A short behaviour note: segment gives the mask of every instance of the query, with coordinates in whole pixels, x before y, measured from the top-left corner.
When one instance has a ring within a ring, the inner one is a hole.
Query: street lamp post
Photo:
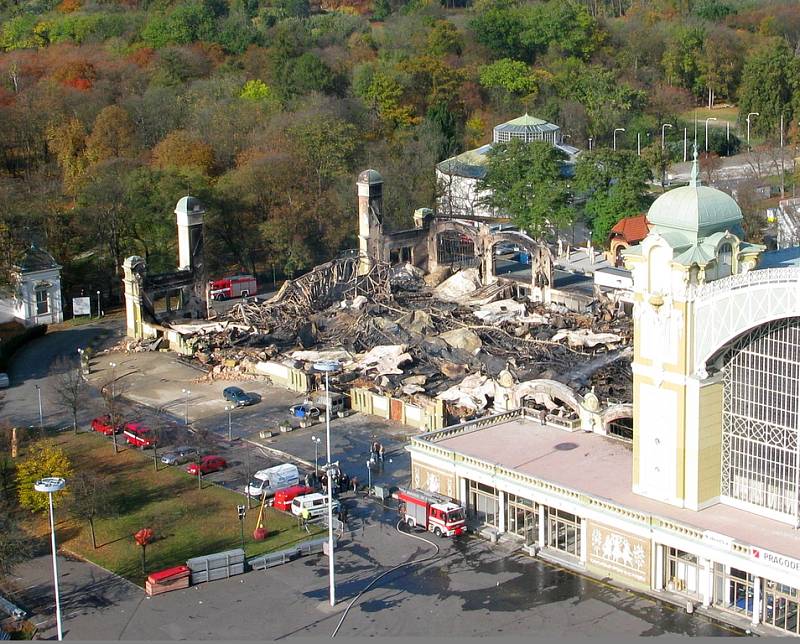
[[[591,151],[592,149],[592,145],[593,137],[589,136],[591,137],[588,137],[588,150]]]
[[[310,437],[314,443],[315,447],[315,477],[318,477],[318,447],[321,442],[321,438],[314,436]]]
[[[43,430],[43,412],[41,394],[41,389],[38,383],[35,387],[37,391],[38,398],[39,420],[39,424],[40,430]]]
[[[708,125],[709,121],[717,121],[717,117],[709,117],[705,119],[705,151],[707,154],[708,150]]]
[[[62,624],[59,589],[57,556],[54,517],[53,494],[61,490],[65,487],[65,479],[56,477],[47,477],[37,481],[34,485],[34,489],[39,492],[48,494],[52,554],[55,601],[57,628],[58,642],[63,640]]]
[[[228,413],[228,441],[232,443],[232,425],[231,414],[234,406],[230,405],[225,407],[225,409]]]
[[[673,126],[672,124],[668,123],[664,123],[663,125],[662,123],[661,134],[661,145],[662,151],[665,147],[665,128],[672,128]]]
[[[746,118],[747,128],[747,140],[748,152],[750,149],[750,134],[751,116],[760,116],[759,112],[749,112]]]
[[[109,412],[110,411],[112,430],[112,438],[115,455],[118,451],[118,447],[116,438],[117,428],[117,413],[116,406],[115,385],[116,379],[115,372],[117,365],[115,362],[108,362],[112,370],[112,374],[111,387],[112,387]]]
[[[186,389],[182,389],[182,393],[185,394],[185,403],[184,424],[187,425],[189,424],[188,414],[189,404],[189,400],[190,390]]]
[[[335,607],[335,579],[334,556],[332,495],[333,483],[331,474],[333,469],[337,464],[332,463],[331,458],[330,413],[329,373],[339,370],[339,363],[335,361],[321,361],[314,364],[316,370],[325,373],[326,413],[326,427],[327,461],[325,466],[327,478],[328,506],[328,546],[329,568],[329,587],[330,605]]]
[[[625,128],[615,128],[613,134],[613,150],[616,151],[616,136],[617,132],[625,132]]]
[[[102,314],[101,309],[101,303],[100,298],[101,294],[100,290],[97,290],[96,295],[97,295],[98,313],[98,318],[100,318]]]
[[[641,156],[641,133],[637,133],[637,156]]]

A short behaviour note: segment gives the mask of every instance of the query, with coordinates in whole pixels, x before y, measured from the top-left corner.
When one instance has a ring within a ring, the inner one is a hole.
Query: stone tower
[[[206,278],[204,266],[204,251],[203,218],[205,211],[198,199],[188,195],[179,200],[174,211],[177,219],[179,254],[179,270],[192,270],[194,274],[194,280],[193,295],[203,301],[206,301]]]
[[[634,401],[633,492],[656,500],[696,510],[716,502],[720,494],[720,452],[721,426],[718,415],[711,412],[721,406],[722,390],[719,381],[694,367],[694,339],[698,332],[695,301],[704,284],[753,268],[762,247],[743,242],[741,210],[732,198],[721,190],[699,185],[696,152],[690,183],[661,195],[652,205],[646,217],[652,229],[639,245],[624,251],[625,266],[632,271],[634,286],[634,330],[633,397]]]
[[[383,206],[382,200],[383,178],[377,171],[369,169],[360,173],[357,180],[359,227],[359,248],[361,257],[360,274],[365,274],[371,269],[373,260],[382,258],[381,240],[382,236]]]

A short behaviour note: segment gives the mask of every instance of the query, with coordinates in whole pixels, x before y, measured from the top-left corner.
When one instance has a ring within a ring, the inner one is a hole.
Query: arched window
[[[718,249],[717,255],[718,273],[719,278],[730,276],[732,273],[733,250],[731,244],[726,242],[721,245]]]

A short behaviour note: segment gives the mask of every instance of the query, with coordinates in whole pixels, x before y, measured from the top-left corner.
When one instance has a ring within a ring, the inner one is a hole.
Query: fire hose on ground
[[[419,536],[404,532],[399,528],[403,521],[399,521],[396,525],[396,529],[399,533],[408,537],[422,541],[434,547],[435,552],[425,557],[400,564],[393,567],[385,571],[377,576],[364,587],[349,603],[343,613],[336,627],[332,633],[331,638],[335,637],[351,609],[365,593],[384,577],[404,567],[419,564],[430,561],[439,556],[440,552],[439,546],[435,543]]]

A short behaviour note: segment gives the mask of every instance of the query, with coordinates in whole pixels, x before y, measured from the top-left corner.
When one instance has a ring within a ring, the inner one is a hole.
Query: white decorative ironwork
[[[763,325],[739,339],[731,348],[731,357],[724,369],[723,382],[722,495],[732,499],[798,519],[798,428],[800,424],[800,317]]]
[[[791,267],[758,270],[732,276],[711,282],[697,289],[695,303],[695,334],[692,373],[702,369],[710,358],[727,344],[746,332],[768,322],[800,315],[800,268]]]

